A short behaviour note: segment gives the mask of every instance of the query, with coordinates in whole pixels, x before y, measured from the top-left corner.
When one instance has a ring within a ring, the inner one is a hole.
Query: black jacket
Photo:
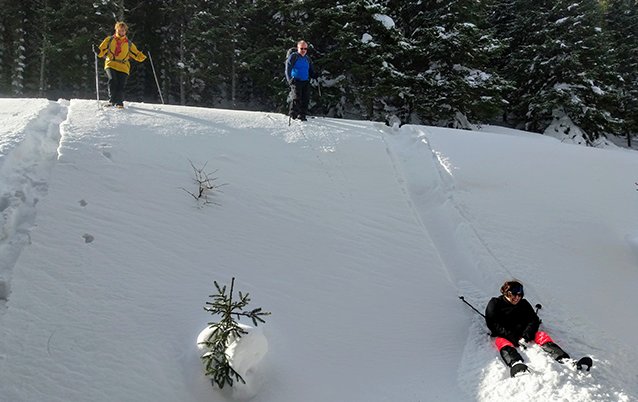
[[[540,320],[530,303],[525,299],[520,300],[515,306],[507,301],[504,296],[499,296],[491,299],[486,309],[485,315],[487,327],[491,330],[491,335],[497,337],[502,337],[507,339],[516,345],[519,339],[523,338],[527,341],[533,340],[540,324]]]

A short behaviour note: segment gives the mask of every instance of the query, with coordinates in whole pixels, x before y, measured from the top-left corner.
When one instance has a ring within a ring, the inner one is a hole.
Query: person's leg
[[[565,351],[560,348],[546,332],[542,331],[538,331],[535,336],[535,343],[541,346],[541,348],[553,358],[560,362],[570,357]]]
[[[109,68],[104,70],[108,80],[107,82],[107,86],[109,99],[109,103],[114,106],[113,92],[114,94],[114,77],[113,70]]]
[[[291,91],[290,95],[292,99],[290,111],[290,115],[293,119],[297,119],[299,117],[300,111],[301,87],[299,83],[295,82],[295,83],[291,84]]]
[[[519,362],[523,362],[523,359],[514,346],[510,341],[504,338],[498,337],[495,340],[496,345],[503,360],[508,367],[512,367],[515,363]]]
[[[117,106],[123,106],[124,96],[124,89],[128,78],[128,74],[117,71],[113,71],[114,81],[114,87],[113,103]]]
[[[310,98],[310,85],[308,81],[304,81],[302,84],[301,95],[300,118],[306,119],[305,118],[306,116]]]

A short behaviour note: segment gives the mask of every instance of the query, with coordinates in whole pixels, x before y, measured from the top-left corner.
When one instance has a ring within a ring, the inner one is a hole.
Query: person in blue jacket
[[[292,102],[290,110],[290,116],[294,119],[306,120],[307,111],[310,98],[310,79],[316,79],[317,76],[314,70],[312,61],[307,54],[308,46],[304,40],[300,40],[297,44],[297,52],[291,52],[287,59],[285,71],[287,81],[291,88],[291,94]]]

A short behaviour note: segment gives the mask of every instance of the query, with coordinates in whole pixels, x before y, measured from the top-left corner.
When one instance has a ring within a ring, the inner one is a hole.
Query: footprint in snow
[[[111,160],[112,160],[112,155],[110,151],[109,150],[111,147],[111,145],[107,143],[103,143],[99,145],[99,147],[103,156],[108,159]]]

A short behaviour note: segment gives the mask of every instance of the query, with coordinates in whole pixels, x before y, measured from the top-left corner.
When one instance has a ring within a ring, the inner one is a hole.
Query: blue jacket
[[[300,55],[297,51],[290,54],[290,55],[287,61],[285,70],[286,78],[289,84],[292,83],[293,78],[298,81],[307,81],[311,78],[317,78],[315,73],[311,59],[307,55],[305,56]]]

